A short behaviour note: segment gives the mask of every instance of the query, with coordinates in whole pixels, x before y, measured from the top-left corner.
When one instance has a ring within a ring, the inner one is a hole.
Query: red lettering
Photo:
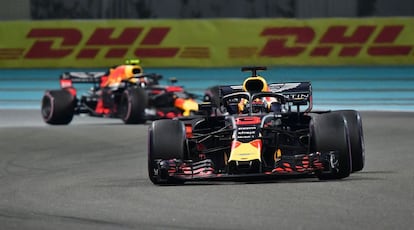
[[[339,55],[340,56],[344,57],[351,56],[351,57],[356,56],[359,54],[362,48],[362,46],[353,46],[349,47],[343,47],[340,52]]]
[[[362,48],[362,46],[348,46],[346,47],[342,47],[339,53],[339,56],[344,57],[357,56],[360,52]],[[319,46],[317,47],[316,47],[311,51],[310,56],[329,56],[331,53],[334,47],[332,46],[326,46],[328,47],[323,46]]]
[[[180,58],[210,58],[210,51],[208,47],[185,47],[181,53],[179,54]]]
[[[47,29],[32,29],[27,36],[28,38],[47,39],[45,40],[36,40],[27,53],[26,52],[25,58],[61,58],[66,56],[72,53],[73,48],[60,48],[58,49],[52,47],[56,42],[57,38],[63,39],[61,43],[61,47],[72,47],[78,45],[82,38],[82,34],[78,29],[72,28],[61,29],[59,28],[49,28]]]
[[[80,51],[77,57],[80,58],[95,58],[103,47],[107,47],[111,48],[105,54],[105,58],[123,58],[128,52],[129,47],[138,39],[144,29],[139,27],[140,28],[125,28],[119,36],[114,38],[113,37],[114,28],[97,28],[86,44],[87,46]],[[138,57],[173,57],[177,55],[179,48],[174,48],[170,47],[166,48],[150,47],[142,47],[135,49],[134,54]],[[167,27],[156,27],[150,28],[140,43],[142,45],[159,46],[168,34],[171,29]],[[122,45],[128,47],[112,47],[115,45]],[[92,47],[97,46],[99,47]]]
[[[368,48],[368,54],[372,56],[392,56],[405,55],[403,56],[409,55],[413,47],[409,46],[400,46],[392,45],[398,37],[399,35],[402,31],[404,27],[403,25],[398,25],[396,26],[385,26],[378,35],[375,40],[376,45]],[[388,45],[383,45],[381,46],[376,44],[380,44],[382,43],[388,43]]]
[[[156,28],[151,28],[144,38],[141,43],[141,45],[157,45],[161,44],[161,43],[169,32],[170,30],[170,28],[166,27],[160,27]]]
[[[377,43],[393,43],[399,35],[403,29],[404,27],[403,25],[399,25],[397,26],[384,26],[377,37],[375,38],[374,42]]]
[[[121,58],[125,56],[128,51],[128,48],[110,48],[107,52],[105,56],[105,57],[110,58]],[[101,49],[102,48],[85,48],[81,50],[77,56],[77,58],[95,58],[98,54]]]
[[[348,28],[347,26],[333,26],[329,28],[328,28],[327,32],[323,35],[320,41],[321,44],[327,43],[330,44],[353,44],[357,43],[358,44],[362,44],[366,43],[372,34],[375,30],[376,26],[359,26],[354,32],[354,33],[349,36],[346,36],[345,34]]]
[[[128,51],[128,48],[113,48],[109,50],[105,56],[105,57],[112,58],[121,58],[125,56]]]
[[[113,33],[116,28],[97,28],[94,32],[89,39],[86,44],[88,47],[81,50],[77,56],[77,58],[93,58],[97,56],[101,48],[90,48],[90,46],[98,46],[102,47],[102,46],[125,45],[132,45],[136,40],[142,31],[142,28],[136,27],[132,27],[130,28],[125,28],[122,32],[118,37],[113,37]],[[119,58],[125,56],[128,50],[127,48],[111,48],[106,53],[105,57],[112,58]]]
[[[317,47],[316,47],[311,51],[310,56],[328,56],[332,50],[333,48],[332,46],[324,47],[319,46]]]
[[[177,47],[140,47],[135,50],[134,54],[138,57],[147,58],[168,58],[176,56],[180,49]],[[140,44],[146,46],[159,46],[168,34],[170,31],[170,27],[156,27],[150,29],[150,30],[143,39]]]
[[[261,34],[261,36],[283,36],[283,38],[270,38],[267,42],[264,47],[260,52],[259,56],[277,57],[292,56],[296,56],[302,53],[306,49],[306,45],[312,42],[315,35],[314,30],[310,27],[273,27],[271,28],[266,28]],[[289,39],[284,37],[295,37],[295,46],[290,47],[285,44]]]
[[[119,36],[120,37],[111,38],[112,35],[115,29],[113,28],[97,28],[91,36],[86,44],[89,46],[90,45],[106,46],[117,45],[132,45],[136,40],[142,31],[142,28],[125,28]]]
[[[78,53],[77,58],[92,58],[96,57],[96,54],[97,56],[100,50],[100,48],[84,48]]]
[[[179,48],[138,48],[135,50],[135,54],[137,57],[148,58],[164,58],[175,57],[177,54],[179,50]]]
[[[372,56],[396,56],[401,55],[405,56],[411,53],[412,47],[410,46],[383,46],[385,47],[377,46],[373,46],[369,48],[368,49],[368,54]]]
[[[326,46],[328,44],[353,44],[353,46],[347,47],[342,47],[339,53],[339,56],[344,57],[353,56],[357,56],[360,52],[363,46],[355,46],[355,44],[365,44],[376,29],[376,26],[361,26],[357,27],[353,33],[349,35],[345,35],[348,29],[348,26],[331,26],[320,39],[319,43],[325,46],[321,48],[322,47],[317,47],[312,50],[310,56],[329,56],[334,48],[333,46]]]

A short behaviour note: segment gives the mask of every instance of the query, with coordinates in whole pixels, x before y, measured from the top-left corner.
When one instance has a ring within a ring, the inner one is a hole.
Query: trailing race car
[[[165,118],[171,118],[179,116],[188,116],[198,111],[198,104],[195,99],[195,95],[185,91],[183,87],[174,85],[177,79],[170,79],[172,85],[160,85],[158,81],[162,79],[162,76],[157,74],[143,74],[140,65],[130,64],[113,67],[108,73],[100,72],[65,72],[60,77],[60,81],[61,89],[53,90],[46,90],[42,99],[41,110],[42,117],[46,123],[53,125],[62,125],[69,124],[75,115],[82,114],[88,114],[92,116],[110,117],[121,118],[125,124],[137,124],[144,123],[148,120],[153,120]],[[91,89],[82,95],[78,97],[78,91],[73,85],[77,83],[87,83],[92,85]]]
[[[148,131],[148,167],[149,179],[155,184],[181,183],[193,180],[206,180],[257,176],[274,177],[281,175],[299,175],[314,176],[322,180],[347,178],[351,173],[362,170],[364,166],[364,142],[361,115],[355,110],[321,111],[312,111],[312,91],[310,82],[293,82],[268,84],[264,78],[255,74],[259,70],[266,70],[266,67],[245,67],[241,70],[253,72],[241,85],[227,85],[216,87],[215,93],[207,97],[212,101],[200,105],[200,110],[206,111],[205,115],[154,121]]]

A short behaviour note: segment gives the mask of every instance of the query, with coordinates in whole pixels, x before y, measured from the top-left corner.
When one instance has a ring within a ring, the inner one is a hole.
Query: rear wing
[[[295,104],[299,103],[302,104],[306,104],[310,102],[311,102],[312,96],[312,92],[311,83],[309,82],[294,82],[290,83],[273,83],[268,86],[270,91],[274,93],[278,93],[282,94],[285,98],[287,102],[292,102]]]
[[[268,85],[269,91],[275,93],[282,95],[285,99],[286,104],[290,106],[308,106],[304,111],[309,112],[312,108],[312,87],[310,82],[288,82],[286,83],[272,83]],[[225,86],[219,86],[219,97],[222,98],[226,95],[239,92],[243,92],[242,85],[229,85]]]
[[[101,77],[105,75],[105,72],[65,72],[61,74],[60,78],[60,82],[61,88],[65,88],[72,87],[73,83],[86,83],[99,84],[101,80]]]
[[[72,87],[74,82],[75,83],[87,83],[92,84],[95,86],[99,86],[99,85],[103,79],[101,78],[106,75],[108,74],[105,72],[65,72],[61,74],[60,78],[60,82],[61,88],[65,88]],[[159,84],[159,80],[163,78],[163,76],[155,73],[152,73],[148,74],[138,74],[132,77],[133,78],[147,78],[148,82],[146,83],[150,85],[155,85]],[[174,79],[169,80],[173,83],[178,82],[176,81],[178,80]]]
[[[70,80],[75,83],[93,83],[99,81],[102,76],[105,75],[105,72],[63,72],[65,73],[61,74],[60,79],[65,79]]]

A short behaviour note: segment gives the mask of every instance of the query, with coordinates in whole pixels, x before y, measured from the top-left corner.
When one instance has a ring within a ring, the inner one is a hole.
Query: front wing
[[[303,154],[291,156],[283,156],[275,162],[275,165],[271,167],[261,167],[261,171],[250,173],[231,173],[228,169],[220,170],[216,169],[214,162],[210,159],[206,159],[198,161],[172,159],[166,160],[156,160],[156,166],[154,169],[154,175],[158,181],[167,181],[172,178],[186,181],[199,180],[206,180],[227,179],[247,177],[269,177],[303,175],[311,175],[317,173],[330,173],[333,171],[337,171],[339,165],[338,160],[338,153],[334,151],[323,153],[318,152],[309,154]]]

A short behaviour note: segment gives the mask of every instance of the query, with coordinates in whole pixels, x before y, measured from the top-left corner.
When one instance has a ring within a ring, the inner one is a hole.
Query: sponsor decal
[[[105,58],[126,58],[131,48],[133,55],[140,58],[172,58],[178,56],[181,58],[210,58],[210,52],[208,47],[162,47],[162,43],[170,32],[171,27],[151,27],[146,31],[141,27],[128,27],[123,29],[118,36],[114,35],[116,28],[96,28],[92,34],[85,39],[82,31],[76,28],[34,28],[29,31],[27,38],[35,40],[23,58],[30,59],[56,59],[68,57],[70,55],[75,54],[77,59],[95,59],[102,51]]]
[[[285,57],[295,57],[305,54],[311,57],[328,57],[334,55],[338,57],[355,57],[364,54],[372,57],[385,56],[405,56],[410,55],[413,49],[413,45],[407,45],[397,44],[397,40],[404,29],[404,25],[385,25],[387,26],[360,25],[356,27],[349,25],[332,25],[319,34],[311,26],[287,27],[270,27],[264,28],[260,34],[260,38],[265,38],[266,42],[263,47],[229,47],[229,58],[247,58],[255,56],[276,58]],[[340,52],[333,52],[338,49]]]
[[[281,57],[293,57],[306,54],[312,57],[327,57],[333,55],[341,57],[354,57],[364,53],[370,56],[393,56],[397,55],[404,56],[410,55],[413,49],[412,45],[395,44],[398,38],[404,29],[404,25],[392,25],[384,26],[360,25],[355,28],[350,26],[331,25],[322,34],[317,34],[313,28],[308,26],[294,27],[265,27],[257,37],[266,39],[263,47],[228,47],[229,58],[246,58],[255,56],[276,58]],[[95,59],[99,53],[103,52],[105,58],[126,58],[130,48],[135,57],[146,58],[210,58],[209,47],[200,46],[196,47],[163,47],[162,43],[170,32],[171,27],[151,27],[146,31],[141,27],[128,27],[123,29],[119,35],[115,36],[115,28],[96,28],[90,36],[85,39],[82,31],[76,28],[32,28],[27,35],[28,40],[33,38],[34,42],[28,49],[24,57],[28,59],[63,58],[75,53],[77,59]],[[15,58],[23,53],[21,48],[0,49],[0,58]]]
[[[9,36],[0,38],[0,67],[89,67],[108,66],[128,58],[146,59],[146,66],[171,67],[206,67],[260,65],[322,65],[375,64],[414,64],[414,35],[413,18],[380,18],[374,23],[370,20],[361,19],[297,20],[268,19],[230,20],[149,20],[144,22],[131,20],[109,20],[104,23],[98,23],[94,21],[83,21],[77,24],[69,20],[41,22],[7,22],[0,27],[4,31],[13,26]]]

